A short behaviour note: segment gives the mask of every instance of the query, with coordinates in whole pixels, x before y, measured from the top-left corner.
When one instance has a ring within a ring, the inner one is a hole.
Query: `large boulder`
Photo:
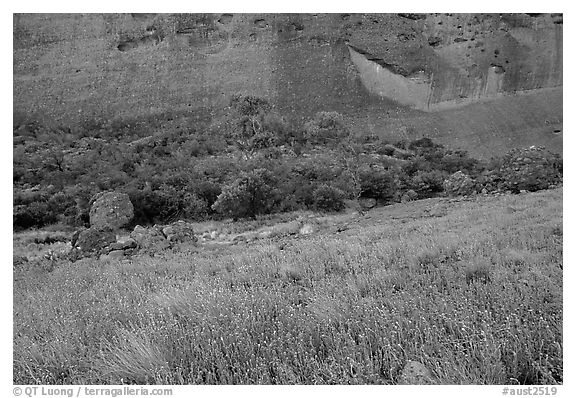
[[[131,221],[134,215],[134,208],[127,194],[115,192],[103,192],[96,195],[93,199],[89,215],[90,217],[90,226],[94,228],[101,228],[106,227],[114,229],[117,229],[124,226]]]
[[[170,242],[166,238],[160,227],[156,226],[149,228],[145,228],[141,226],[137,225],[129,236],[137,243],[139,252],[151,253],[151,254],[171,247]]]
[[[98,255],[105,250],[108,246],[116,241],[116,236],[114,232],[111,228],[101,227],[103,228],[94,228],[92,227],[75,233],[76,239],[72,248],[72,250],[78,251],[82,257],[87,257],[93,255]]]
[[[197,242],[197,238],[194,234],[193,228],[191,224],[181,220],[165,227],[164,227],[162,231],[166,238],[170,243]]]
[[[470,195],[475,192],[475,183],[473,179],[469,176],[461,171],[457,171],[446,179],[443,184],[443,187],[446,193],[450,196],[461,196]]]

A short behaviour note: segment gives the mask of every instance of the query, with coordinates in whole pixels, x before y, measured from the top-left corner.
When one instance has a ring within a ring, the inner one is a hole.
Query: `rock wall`
[[[360,71],[361,79],[368,90],[374,94],[394,99],[403,104],[427,111],[434,111],[462,106],[484,99],[562,85],[562,16],[555,14],[540,15],[464,14],[449,14],[417,15],[411,14],[400,18],[410,21],[396,26],[398,33],[383,40],[379,39],[378,30],[373,24],[367,32],[378,39],[368,40],[356,31],[350,40],[351,59]]]
[[[169,120],[186,126],[197,121],[207,121],[236,93],[250,93],[268,98],[282,112],[303,120],[319,110],[339,111],[345,114],[358,134],[370,133],[394,137],[430,135],[448,143],[457,142],[479,154],[489,154],[493,147],[542,144],[556,150],[561,149],[561,138],[551,133],[562,129],[562,14],[492,14],[302,14],[16,14],[14,18],[14,101],[15,121],[35,119],[66,125],[100,125],[123,119],[153,118]],[[512,111],[530,110],[527,121],[509,112],[499,112],[502,108]],[[468,141],[487,142],[485,146],[469,145]]]

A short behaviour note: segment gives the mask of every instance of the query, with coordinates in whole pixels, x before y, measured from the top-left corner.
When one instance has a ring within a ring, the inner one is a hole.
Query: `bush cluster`
[[[244,218],[268,213],[307,209],[337,211],[343,208],[345,199],[371,198],[382,204],[453,194],[463,187],[444,183],[458,171],[465,176],[469,192],[519,191],[544,189],[562,181],[562,159],[540,147],[513,151],[502,158],[484,162],[471,158],[466,152],[451,150],[426,138],[409,141],[390,142],[373,137],[365,141],[353,138],[343,116],[335,112],[320,112],[302,126],[279,115],[267,100],[252,96],[234,96],[225,111],[210,120],[187,129],[164,122],[158,124],[159,133],[137,138],[131,125],[148,126],[153,122],[121,121],[94,124],[91,131],[75,132],[68,128],[44,126],[36,122],[15,127],[13,180],[14,184],[14,228],[39,227],[58,222],[80,226],[88,222],[89,200],[96,193],[106,190],[116,190],[128,194],[134,206],[136,224],[164,223],[183,218],[193,220],[223,217]]]

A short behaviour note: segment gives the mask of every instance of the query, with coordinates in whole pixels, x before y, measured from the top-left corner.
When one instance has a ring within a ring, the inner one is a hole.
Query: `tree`
[[[266,148],[275,145],[276,141],[276,135],[266,127],[274,124],[266,123],[266,119],[271,111],[271,105],[265,99],[254,96],[249,96],[235,95],[230,102],[230,113],[227,117],[226,135],[234,144],[237,148],[246,153],[250,154],[256,150]]]
[[[270,213],[276,201],[276,191],[271,173],[265,169],[256,169],[249,172],[241,172],[240,176],[231,183],[223,187],[222,192],[212,207],[216,211],[222,214],[229,215],[235,219],[245,217],[254,217],[258,214]]]

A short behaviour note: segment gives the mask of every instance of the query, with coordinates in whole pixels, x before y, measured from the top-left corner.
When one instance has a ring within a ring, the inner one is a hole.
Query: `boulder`
[[[107,227],[113,229],[117,229],[124,226],[131,221],[134,215],[134,208],[127,194],[115,192],[104,192],[96,195],[93,199],[89,215],[90,219],[90,227],[99,228]]]
[[[170,243],[195,242],[197,242],[197,238],[194,234],[193,228],[191,224],[184,221],[180,220],[168,226],[164,227],[162,231],[166,238]]]
[[[460,171],[453,174],[446,179],[443,184],[444,189],[446,193],[450,196],[459,196],[470,195],[475,192],[475,184],[474,180],[464,173]]]
[[[75,243],[72,249],[77,249],[83,257],[95,254],[99,254],[111,244],[116,242],[116,236],[114,232],[111,228],[89,228],[79,232]]]
[[[171,246],[169,241],[167,240],[160,227],[156,226],[149,228],[145,228],[137,225],[129,236],[137,243],[138,250],[143,252],[152,253],[170,248]]]
[[[120,242],[120,241],[112,243],[109,247],[110,250],[113,251],[121,250],[132,249],[137,247],[137,243],[134,239],[130,238],[122,242]]]
[[[108,259],[113,260],[121,259],[125,257],[125,255],[124,251],[120,250],[116,250],[112,251],[106,255]]]
[[[415,361],[407,361],[399,380],[399,384],[408,385],[412,385],[433,384],[433,380],[432,376],[430,372],[422,363]]]

